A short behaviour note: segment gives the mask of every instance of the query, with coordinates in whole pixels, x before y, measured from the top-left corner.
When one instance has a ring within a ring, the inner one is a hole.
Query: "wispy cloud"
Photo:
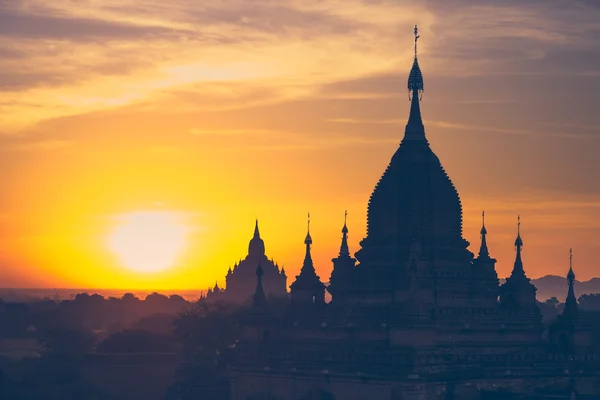
[[[51,2],[18,0],[4,4],[0,11],[0,65],[4,73],[0,84],[0,113],[12,115],[0,123],[11,129],[43,119],[89,112],[144,101],[161,91],[202,83],[251,81],[258,85],[304,88],[286,92],[291,96],[303,96],[327,84],[352,78],[362,78],[391,71],[411,58],[410,46],[399,45],[399,32],[409,32],[412,24],[418,21],[427,40],[422,43],[422,54],[431,76],[513,73],[595,74],[599,69],[600,57],[594,56],[600,33],[594,22],[600,11],[588,2],[580,1],[569,7],[558,1],[521,3],[492,1],[476,2],[464,0],[449,4],[439,1],[428,1],[419,6],[407,1],[373,3],[359,0],[350,0],[341,7],[334,1],[265,0],[242,3],[232,0],[202,4],[185,0],[166,3],[155,1],[97,1],[75,3],[65,0]],[[334,98],[376,98],[396,95],[398,91],[387,92],[381,87],[371,85],[368,90],[319,93]]]
[[[25,151],[30,152],[47,152],[72,147],[75,142],[62,140],[45,140],[41,139],[27,140],[4,140],[0,141],[0,152],[4,151],[8,152],[17,151],[21,152]]]

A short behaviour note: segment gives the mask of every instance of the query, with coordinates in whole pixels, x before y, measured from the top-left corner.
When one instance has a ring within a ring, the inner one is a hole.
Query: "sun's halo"
[[[175,265],[178,257],[184,249],[189,229],[185,222],[179,213],[164,211],[141,211],[122,215],[118,217],[118,223],[107,239],[107,244],[110,251],[116,255],[123,266],[133,271],[143,273],[151,273],[163,271]]]

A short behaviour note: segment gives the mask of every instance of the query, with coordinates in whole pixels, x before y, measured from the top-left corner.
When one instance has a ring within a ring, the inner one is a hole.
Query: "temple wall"
[[[563,391],[569,386],[569,378],[552,376],[546,377],[498,377],[482,380],[454,381],[421,382],[408,380],[404,381],[378,381],[360,378],[344,378],[325,376],[290,376],[265,373],[243,373],[232,378],[232,400],[444,400],[448,390],[454,391],[454,398],[464,400],[479,400],[481,390],[524,394],[543,389]],[[575,380],[577,389],[580,394],[600,396],[600,377],[596,376],[580,377]]]
[[[330,397],[326,400],[391,400],[392,387],[389,383],[365,382],[354,380],[324,377],[299,377],[265,374],[244,374],[238,375],[232,379],[232,400],[257,400],[264,396],[262,400],[320,400],[319,394],[327,394],[334,396]],[[264,395],[268,393],[270,398]]]

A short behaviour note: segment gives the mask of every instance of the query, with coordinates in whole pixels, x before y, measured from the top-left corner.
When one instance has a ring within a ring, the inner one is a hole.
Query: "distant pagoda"
[[[263,240],[260,236],[258,220],[256,220],[254,232],[253,236],[249,243],[248,252],[247,256],[242,260],[234,264],[233,268],[229,268],[226,277],[226,284],[225,288],[219,288],[217,283],[213,288],[208,288],[206,299],[209,301],[223,301],[240,304],[250,302],[255,294],[257,265],[260,265],[261,277],[261,284],[266,298],[283,298],[287,297],[287,277],[284,268],[275,263],[272,259],[268,259],[265,253],[265,245]]]

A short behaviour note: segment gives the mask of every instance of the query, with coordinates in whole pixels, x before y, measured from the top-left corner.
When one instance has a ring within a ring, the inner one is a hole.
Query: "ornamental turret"
[[[487,241],[487,236],[488,232],[485,223],[485,212],[482,212],[482,227],[480,231],[481,241],[478,257],[473,260],[473,268],[471,282],[469,286],[469,297],[474,304],[483,305],[490,307],[494,307],[497,303],[499,290],[498,289],[498,277],[495,269],[496,259],[490,257]]]
[[[345,291],[352,283],[354,268],[356,264],[356,259],[351,257],[348,244],[347,211],[346,210],[344,217],[344,224],[342,230],[342,237],[339,255],[332,260],[334,266],[331,275],[329,285],[327,289],[332,296],[332,303],[340,303],[344,301],[345,295]]]
[[[489,259],[490,257],[488,248],[487,243],[487,230],[485,226],[485,211],[483,211],[482,214],[482,227],[480,232],[481,238],[481,243],[479,252],[478,259]]]
[[[323,304],[325,301],[324,297],[325,293],[325,285],[321,282],[319,277],[316,273],[313,263],[311,252],[312,239],[310,233],[310,213],[308,216],[308,231],[304,241],[306,249],[304,261],[300,273],[290,287],[291,291],[291,302],[297,304],[308,304],[310,303]]]
[[[533,306],[537,307],[536,298],[536,294],[537,290],[526,275],[523,264],[522,255],[523,241],[520,234],[520,228],[521,224],[519,215],[518,222],[517,237],[514,244],[516,251],[516,255],[515,260],[511,274],[507,279],[501,289],[501,302],[506,306],[512,307],[525,306]]]
[[[562,351],[568,353],[572,353],[581,350],[588,349],[594,342],[594,330],[588,319],[579,314],[577,300],[574,289],[575,279],[575,274],[573,270],[573,256],[572,249],[570,249],[569,258],[569,270],[567,274],[568,286],[568,291],[563,312],[551,325],[549,330],[550,336],[550,341]]]

